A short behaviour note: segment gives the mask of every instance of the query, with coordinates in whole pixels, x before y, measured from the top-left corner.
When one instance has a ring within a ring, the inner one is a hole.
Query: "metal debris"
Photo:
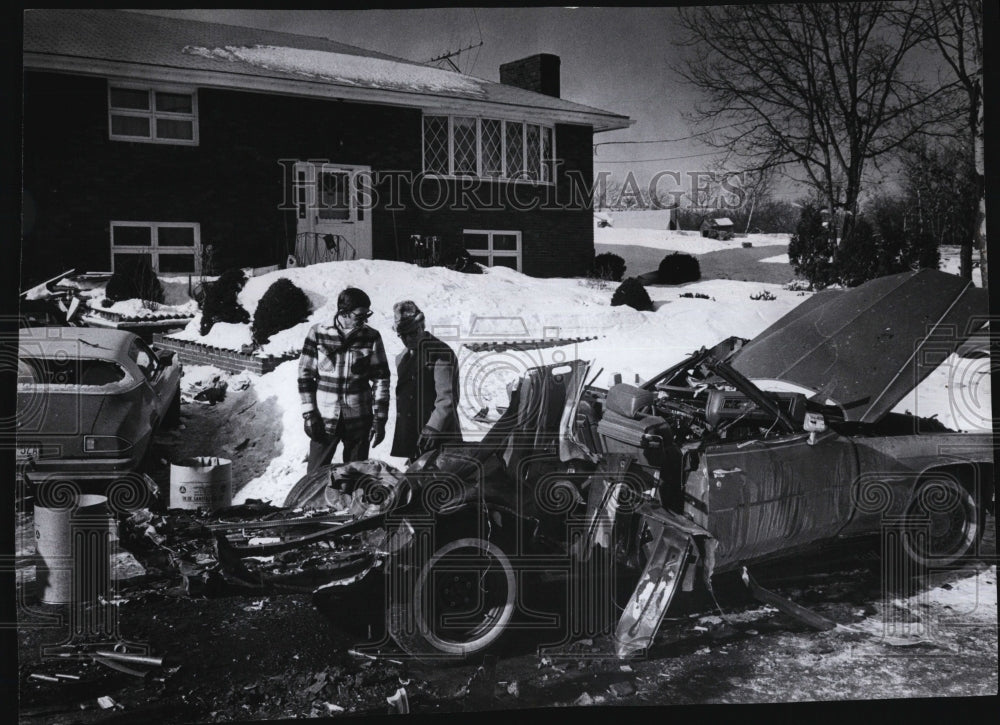
[[[780,611],[819,631],[828,631],[836,628],[837,624],[833,621],[760,586],[749,573],[746,567],[742,567],[742,579],[753,597],[763,603],[772,605]]]

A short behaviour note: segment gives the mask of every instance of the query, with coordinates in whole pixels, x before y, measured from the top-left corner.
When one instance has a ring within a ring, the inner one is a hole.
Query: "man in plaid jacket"
[[[299,362],[298,387],[302,402],[305,433],[311,438],[307,473],[329,464],[339,443],[344,443],[343,459],[345,463],[368,458],[369,446],[375,447],[383,440],[388,412],[390,372],[380,333],[364,323],[371,315],[369,296],[359,289],[346,287],[338,296],[338,311],[333,325],[316,324],[311,327],[305,340]]]

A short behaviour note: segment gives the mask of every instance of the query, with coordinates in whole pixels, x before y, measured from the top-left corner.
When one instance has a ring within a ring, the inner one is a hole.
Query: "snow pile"
[[[187,317],[195,315],[199,312],[197,304],[193,299],[182,303],[173,305],[157,303],[136,299],[119,300],[106,307],[103,301],[107,299],[102,296],[89,299],[87,305],[92,309],[121,315],[127,319],[135,319],[173,317]]]
[[[667,251],[676,251],[696,255],[719,251],[741,248],[743,242],[750,242],[754,247],[769,246],[787,246],[790,238],[789,234],[750,234],[726,241],[716,240],[700,236],[700,232],[670,230],[606,227],[595,226],[594,233],[595,244],[640,246]]]
[[[956,275],[960,274],[960,259],[961,247],[954,245],[940,245],[939,248],[940,257],[939,270]],[[972,277],[973,283],[977,286],[982,286],[982,271],[979,265],[980,259],[980,255],[978,251],[974,249],[972,255],[973,266],[972,273]]]
[[[788,254],[783,254],[758,260],[759,262],[764,263],[772,263],[791,264]]]
[[[590,360],[592,384],[609,388],[616,372],[627,382],[646,380],[702,346],[710,346],[732,335],[751,338],[809,297],[809,293],[785,290],[781,285],[714,279],[676,287],[648,287],[655,311],[645,312],[609,305],[614,286],[599,287],[580,279],[537,279],[503,267],[489,268],[481,275],[466,275],[443,268],[424,268],[393,261],[359,260],[320,264],[277,271],[250,278],[238,297],[241,304],[251,313],[269,286],[281,276],[290,279],[309,296],[314,311],[307,320],[274,336],[261,352],[276,355],[299,349],[311,324],[333,322],[338,293],[349,285],[361,288],[371,296],[373,315],[368,324],[381,332],[395,383],[395,358],[405,349],[391,328],[393,303],[412,298],[425,313],[428,329],[452,347],[459,359],[461,388],[459,413],[465,439],[481,439],[508,402],[507,386],[533,367],[577,359]],[[292,359],[265,376],[248,375],[260,402],[273,398],[280,413],[274,423],[281,431],[281,451],[263,475],[253,481],[236,482],[235,502],[261,497],[279,503],[304,472],[308,441],[303,431],[296,381],[297,361]],[[947,426],[965,430],[990,426],[989,359],[961,361],[954,357],[898,407],[922,415],[935,415]],[[197,318],[175,336],[236,349],[250,341],[249,325],[217,323],[206,338],[199,336]],[[405,461],[388,456],[394,428],[395,396],[391,396],[386,441],[370,454],[400,468]],[[552,340],[565,343],[522,351],[481,346],[511,340]],[[775,295],[772,301],[750,299],[763,290]],[[712,299],[680,298],[680,292],[700,293]],[[597,338],[573,343],[569,338]],[[478,352],[465,345],[477,343]]]
[[[279,277],[287,277],[309,296],[314,311],[307,321],[275,335],[260,352],[275,355],[300,348],[309,327],[316,322],[333,322],[338,293],[347,286],[358,286],[371,296],[373,315],[368,324],[381,332],[394,378],[396,357],[405,348],[392,330],[392,304],[402,299],[413,299],[424,311],[429,329],[453,348],[459,357],[461,385],[460,418],[466,440],[478,440],[508,403],[507,386],[531,367],[576,359],[594,360],[591,374],[597,385],[608,387],[619,372],[625,380],[646,379],[703,345],[711,345],[730,335],[754,336],[806,298],[775,285],[713,280],[686,285],[683,290],[703,292],[716,300],[680,298],[676,287],[648,288],[657,311],[647,313],[609,305],[613,287],[599,288],[577,279],[537,279],[503,267],[489,268],[481,275],[467,275],[443,268],[422,268],[406,263],[376,260],[354,260],[287,269],[250,278],[238,298],[248,311],[254,311],[265,290]],[[296,382],[298,364],[293,359],[265,376],[252,376],[258,400],[275,397],[281,412],[282,451],[262,476],[241,486],[233,499],[264,498],[279,502],[304,471],[308,442],[303,432]],[[249,325],[217,323],[207,337],[200,337],[197,318],[175,337],[236,349],[249,341]],[[597,337],[599,339],[532,350],[471,351],[464,343],[492,343],[511,340]],[[387,456],[395,424],[395,396],[391,396],[386,441],[371,454],[398,467],[405,461]],[[765,287],[778,298],[771,302],[751,302],[749,296]],[[486,407],[486,422],[475,418]]]
[[[263,69],[296,74],[306,77],[354,86],[440,93],[460,93],[465,95],[484,96],[483,82],[468,76],[432,67],[377,58],[324,51],[265,45],[258,45],[251,47],[229,46],[211,49],[197,46],[184,46],[182,53],[223,61],[244,63]]]

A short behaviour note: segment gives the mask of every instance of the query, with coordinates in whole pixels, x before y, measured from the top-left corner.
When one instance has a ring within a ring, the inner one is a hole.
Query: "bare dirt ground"
[[[224,399],[213,404],[197,402],[185,402],[181,409],[181,425],[176,428],[161,432],[154,442],[154,448],[148,464],[148,471],[163,492],[169,491],[170,468],[166,461],[177,461],[194,456],[217,456],[231,460],[231,475],[234,482],[249,481],[261,475],[274,457],[280,453],[280,430],[274,426],[274,420],[279,417],[274,399],[259,402],[251,386],[241,390],[231,388],[226,391]]]

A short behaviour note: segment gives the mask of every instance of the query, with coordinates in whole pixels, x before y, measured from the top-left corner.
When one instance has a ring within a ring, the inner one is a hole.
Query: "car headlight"
[[[102,454],[122,454],[127,452],[132,446],[131,442],[117,436],[89,435],[84,437],[83,442],[83,449],[85,453]]]

